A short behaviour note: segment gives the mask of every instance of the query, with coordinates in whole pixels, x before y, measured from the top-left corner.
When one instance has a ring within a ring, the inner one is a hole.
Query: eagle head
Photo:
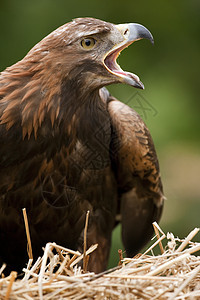
[[[4,99],[2,103],[2,114],[0,119],[0,123],[5,125],[7,130],[17,124],[22,126],[23,138],[27,135],[29,139],[33,131],[36,138],[38,130],[45,120],[51,120],[52,128],[55,123],[61,124],[61,120],[67,119],[70,121],[75,112],[84,101],[88,101],[90,95],[104,86],[114,83],[125,83],[135,87],[143,89],[144,87],[138,76],[132,73],[123,71],[116,61],[121,51],[135,41],[144,38],[149,39],[153,44],[153,38],[150,32],[143,26],[135,23],[115,25],[111,23],[92,18],[78,18],[60,27],[51,33],[34,46],[23,59],[1,73],[0,80],[0,98]],[[49,134],[44,130],[40,133],[45,136]]]
[[[143,38],[148,39],[153,43],[153,38],[151,33],[142,25],[134,23],[114,25],[114,24],[92,18],[78,18],[60,27],[47,36],[28,53],[27,58],[31,56],[40,55],[43,62],[44,60],[55,77],[59,73],[62,77],[64,82],[65,78],[69,81],[71,78],[71,83],[75,85],[75,89],[81,86],[82,91],[86,87],[91,90],[114,83],[125,83],[143,90],[144,86],[138,76],[132,73],[123,71],[118,64],[116,60],[122,50],[127,47],[135,41]]]

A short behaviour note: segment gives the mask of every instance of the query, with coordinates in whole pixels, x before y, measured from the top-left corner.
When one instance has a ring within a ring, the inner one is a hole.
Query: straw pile
[[[16,272],[11,272],[10,276],[0,279],[0,299],[67,299],[149,299],[153,300],[158,299],[200,299],[200,257],[193,255],[196,251],[200,250],[200,243],[192,242],[192,238],[196,235],[199,229],[195,229],[184,239],[175,238],[172,233],[165,235],[156,223],[154,225],[156,241],[153,244],[146,252],[133,258],[121,258],[119,265],[115,268],[100,274],[91,273],[86,271],[88,257],[96,249],[97,245],[92,246],[82,254],[62,247],[54,243],[48,243],[45,248],[43,257],[38,259],[33,266],[30,258],[27,268],[23,269],[24,273],[23,280],[16,279]],[[157,244],[160,246],[161,255],[154,255],[153,251]],[[77,265],[82,260],[85,270]],[[0,273],[3,274],[4,266],[2,266]],[[166,241],[166,245],[164,249],[162,243]]]

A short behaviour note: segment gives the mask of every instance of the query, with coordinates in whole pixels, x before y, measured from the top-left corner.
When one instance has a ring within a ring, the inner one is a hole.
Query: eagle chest
[[[97,109],[90,111],[90,114],[86,112],[79,116],[78,120],[76,140],[74,147],[71,153],[67,155],[67,149],[63,148],[62,161],[57,172],[56,170],[50,180],[48,180],[48,184],[52,185],[52,177],[53,179],[54,189],[57,193],[53,194],[53,186],[47,188],[43,192],[43,194],[48,203],[57,207],[74,205],[75,203],[82,206],[82,203],[88,202],[87,210],[91,204],[92,208],[105,206],[110,209],[117,193],[116,182],[111,166],[110,152],[111,134],[111,126],[109,116],[107,110]]]

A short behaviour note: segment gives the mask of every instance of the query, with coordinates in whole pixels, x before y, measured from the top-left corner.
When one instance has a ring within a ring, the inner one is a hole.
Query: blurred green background
[[[117,85],[109,87],[112,94],[134,108],[140,113],[150,130],[155,143],[159,158],[165,193],[167,199],[163,215],[160,225],[165,232],[171,231],[176,235],[184,237],[195,227],[200,227],[199,213],[200,209],[200,111],[199,91],[200,43],[200,0],[175,0],[162,1],[158,0],[146,1],[125,1],[103,0],[99,1],[79,0],[68,1],[64,0],[0,0],[0,72],[25,56],[30,48],[54,29],[76,17],[91,16],[115,23],[137,22],[146,26],[154,34],[155,43],[154,47],[146,39],[136,43],[123,52],[119,59],[121,67],[137,74],[145,85],[145,91],[139,91],[129,86]],[[120,228],[116,228],[113,239],[113,251],[110,258],[115,257],[115,262],[111,259],[112,266],[117,260],[116,250],[122,247],[120,241]]]

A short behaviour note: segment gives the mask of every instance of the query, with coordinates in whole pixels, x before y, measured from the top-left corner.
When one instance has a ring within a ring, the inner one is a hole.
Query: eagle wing
[[[117,218],[122,222],[122,239],[128,256],[133,256],[146,244],[153,234],[153,228],[152,223],[160,219],[162,211],[164,198],[157,156],[151,136],[148,129],[139,115],[133,109],[119,101],[113,97],[107,94],[108,108],[111,120],[112,136],[110,150],[112,165],[116,178],[118,187],[118,214]]]

